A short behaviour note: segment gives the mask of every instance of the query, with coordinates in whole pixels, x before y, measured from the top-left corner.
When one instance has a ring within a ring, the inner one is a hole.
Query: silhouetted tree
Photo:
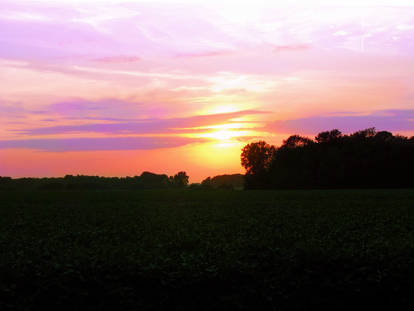
[[[303,137],[299,135],[293,135],[288,138],[289,139],[284,140],[282,146],[280,147],[293,148],[298,147],[302,147],[310,145],[314,143],[312,140],[306,137]]]
[[[376,131],[374,127],[366,129],[362,130],[361,130],[351,134],[350,137],[354,140],[366,140],[375,136],[376,135]]]
[[[390,187],[414,187],[414,179],[414,139],[384,131],[376,132],[375,128],[368,128],[348,135],[344,135],[336,129],[319,133],[314,140],[297,135],[293,135],[286,139],[278,149],[261,142],[259,146],[250,144],[243,149],[242,158],[242,163],[246,170],[246,182],[247,188],[343,188]]]
[[[247,145],[242,149],[241,160],[241,164],[246,170],[245,183],[245,187],[249,189],[256,188],[260,188],[265,187],[266,182],[265,180],[267,175],[266,173],[275,151],[275,148],[264,141],[258,141],[260,142],[251,143]]]
[[[204,188],[211,188],[213,187],[211,178],[209,177],[208,177],[201,182],[201,186]]]
[[[265,171],[268,167],[273,155],[275,148],[264,141],[258,141],[260,142],[251,143],[245,146],[242,150],[241,158],[241,162],[242,166],[246,169],[246,174],[256,174]]]
[[[334,130],[322,132],[318,134],[315,138],[315,141],[318,143],[330,143],[337,142],[342,138],[342,134],[338,129],[334,129]]]
[[[391,141],[394,137],[393,134],[387,131],[379,131],[381,132],[377,132],[375,136],[375,139],[382,142],[387,142]]]
[[[144,188],[150,189],[155,188],[167,188],[169,185],[169,179],[167,175],[163,174],[156,174],[149,172],[143,172],[138,180],[137,180],[140,185],[141,183],[141,187]]]
[[[189,176],[185,173],[187,172],[181,171],[174,175],[172,179],[172,182],[175,187],[181,188],[187,186],[189,181]]]
[[[221,189],[225,188],[234,189],[239,189],[243,188],[244,184],[244,175],[240,174],[227,174],[223,175],[219,175],[212,177],[214,178],[208,177],[202,181],[201,185],[205,188],[210,188]]]

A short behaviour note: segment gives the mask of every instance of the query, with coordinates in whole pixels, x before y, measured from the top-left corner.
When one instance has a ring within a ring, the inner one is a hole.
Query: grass
[[[369,308],[414,309],[414,190],[276,191],[192,191],[166,190],[162,191],[65,191],[0,192],[2,204],[0,210],[0,310],[42,310],[49,308],[64,310],[220,310],[266,309],[271,310],[348,309],[357,305]]]

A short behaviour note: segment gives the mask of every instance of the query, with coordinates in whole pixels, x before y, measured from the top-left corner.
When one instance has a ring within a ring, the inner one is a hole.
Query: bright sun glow
[[[206,167],[210,167],[216,169],[224,169],[229,170],[228,164],[235,165],[230,168],[236,171],[239,167],[239,163],[240,151],[243,147],[244,143],[236,141],[217,141],[219,142],[214,142],[194,145],[191,150],[193,155],[191,159],[198,164]],[[238,159],[235,162],[234,159]]]
[[[220,124],[204,126],[196,127],[192,127],[192,129],[231,129],[250,128],[254,128],[260,126],[260,124],[258,123],[248,122],[250,123],[232,123]]]
[[[199,137],[210,138],[221,141],[227,141],[237,137],[245,136],[249,135],[250,131],[234,131],[223,129],[221,130],[217,130],[207,133],[200,134]]]

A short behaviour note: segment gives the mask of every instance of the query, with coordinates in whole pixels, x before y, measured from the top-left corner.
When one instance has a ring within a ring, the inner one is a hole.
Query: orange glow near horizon
[[[128,176],[140,175],[144,171],[150,171],[155,173],[172,175],[182,170],[186,171],[190,177],[190,182],[200,182],[208,176],[233,173],[243,173],[239,158],[243,143],[227,141],[228,142],[214,142],[188,145],[176,148],[148,150],[92,151],[84,152],[44,152],[25,149],[10,149],[2,151],[2,161],[0,165],[1,176],[24,177],[60,177],[68,174],[75,175]],[[15,174],[21,170],[22,173]]]

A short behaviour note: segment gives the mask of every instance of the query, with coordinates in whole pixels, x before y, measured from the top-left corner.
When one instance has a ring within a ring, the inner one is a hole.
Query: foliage
[[[170,177],[172,185],[177,188],[182,188],[187,186],[189,181],[189,176],[184,171],[180,171],[182,172],[179,172],[172,177]]]
[[[241,158],[241,162],[242,166],[246,169],[246,174],[258,174],[267,169],[269,165],[273,155],[275,149],[264,141],[260,141],[255,143],[251,143],[245,146],[242,150]]]
[[[409,138],[384,131],[378,132],[373,128],[369,128],[345,136],[338,130],[327,131],[319,133],[314,140],[297,135],[293,135],[286,139],[279,148],[272,147],[263,142],[249,144],[243,149],[242,158],[242,164],[246,169],[246,189],[265,188],[363,188],[414,187],[414,160],[414,138]],[[254,156],[247,157],[251,152]]]
[[[125,189],[155,189],[178,188],[187,187],[189,178],[186,172],[182,171],[170,177],[164,174],[156,174],[149,172],[143,172],[140,176],[128,177],[111,177],[89,176],[79,175],[75,176],[71,175],[67,175],[63,178],[23,178],[13,179],[9,177],[0,177],[0,190],[36,190],[78,190],[95,189],[93,190],[106,189],[118,190]]]
[[[223,175],[219,175],[212,177],[214,178],[208,177],[202,181],[201,185],[205,188],[224,189],[243,189],[244,181],[244,175],[240,174],[227,174]]]
[[[269,168],[274,155],[276,149],[272,146],[263,141],[247,144],[242,150],[241,157],[241,162],[242,166],[246,169],[245,182],[246,188],[250,189],[259,188],[264,188],[268,182],[267,177],[268,176],[267,172]]]

